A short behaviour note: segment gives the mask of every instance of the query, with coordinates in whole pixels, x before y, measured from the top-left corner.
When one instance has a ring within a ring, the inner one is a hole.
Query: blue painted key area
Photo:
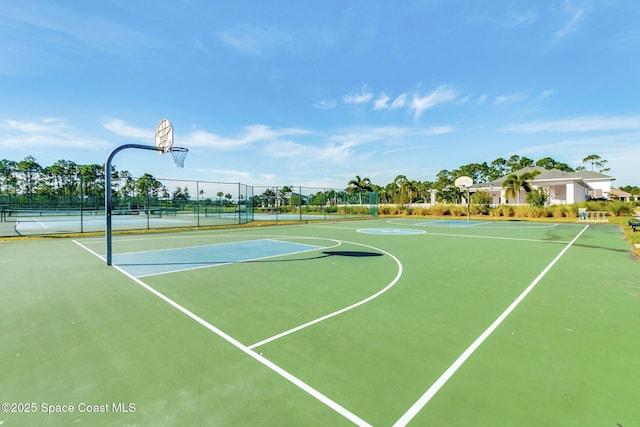
[[[133,276],[140,277],[174,272],[179,271],[268,258],[321,249],[319,246],[264,239],[193,247],[140,252],[119,254],[113,254],[113,263]]]

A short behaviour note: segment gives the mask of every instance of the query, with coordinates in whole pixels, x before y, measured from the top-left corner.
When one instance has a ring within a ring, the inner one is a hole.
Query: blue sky
[[[401,174],[418,181],[433,180],[440,170],[517,154],[536,160],[547,156],[575,167],[588,155],[597,154],[607,160],[616,186],[640,185],[640,21],[640,3],[635,0],[491,0],[320,1],[110,0],[0,0],[0,158],[18,161],[31,154],[45,167],[63,158],[78,163],[103,163],[111,150],[125,143],[152,144],[155,127],[162,118],[170,119],[175,128],[175,145],[190,148],[184,169],[175,168],[170,158],[147,151],[124,150],[115,157],[114,165],[137,176],[147,172],[157,177],[278,185],[343,187],[357,175],[370,178],[374,184],[385,185]]]

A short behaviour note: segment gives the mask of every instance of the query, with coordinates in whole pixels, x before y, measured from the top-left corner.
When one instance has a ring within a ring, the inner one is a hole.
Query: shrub
[[[613,216],[626,216],[633,215],[635,211],[633,204],[626,202],[614,201],[616,202],[610,202],[607,207],[607,211]]]
[[[567,217],[571,216],[571,210],[565,205],[555,205],[547,208],[549,213],[549,216],[558,218]]]
[[[392,209],[390,206],[386,205],[382,205],[380,206],[379,207],[379,213],[382,215],[391,215],[392,213]]]
[[[485,191],[479,191],[472,194],[470,198],[473,205],[474,211],[478,214],[488,214],[492,202],[492,198],[489,192]]]
[[[441,204],[437,204],[432,207],[432,209],[433,215],[440,216],[450,215],[450,209],[448,205]]]
[[[528,210],[528,217],[535,218],[542,218],[551,216],[551,212],[549,211],[544,207],[534,206],[530,206]]]
[[[450,211],[450,214],[453,216],[467,216],[467,208],[465,205],[464,207],[460,206],[453,206]]]
[[[543,188],[539,188],[528,192],[526,198],[528,203],[534,207],[541,207],[545,206],[549,199],[547,192]]]

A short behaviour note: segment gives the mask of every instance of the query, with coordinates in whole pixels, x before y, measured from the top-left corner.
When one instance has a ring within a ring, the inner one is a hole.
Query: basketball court
[[[427,220],[419,218],[378,219],[128,235],[110,233],[115,222],[107,195],[106,236],[0,242],[0,266],[3,296],[0,300],[0,363],[2,370],[0,425],[102,425],[433,426],[559,425],[628,426],[640,419],[638,400],[640,337],[637,326],[640,303],[640,269],[619,227],[603,224],[461,220]],[[172,128],[160,122],[155,145],[144,150],[172,151]],[[107,164],[120,149],[141,147],[123,146],[110,153]]]
[[[3,399],[37,403],[35,413],[2,412],[3,425],[129,424],[262,425],[631,425],[640,415],[637,399],[639,338],[635,325],[640,301],[640,273],[620,230],[610,225],[505,222],[427,221],[419,219],[382,219],[209,231],[113,236],[113,266],[106,266],[105,238],[57,239],[1,243],[0,248],[4,296],[0,304],[0,319],[6,330],[2,333]],[[73,405],[75,413],[42,414],[41,404]],[[109,405],[109,412],[78,412],[79,404]],[[135,411],[123,412],[132,403]]]

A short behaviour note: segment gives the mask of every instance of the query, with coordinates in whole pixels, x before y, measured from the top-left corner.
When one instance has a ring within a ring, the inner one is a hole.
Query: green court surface
[[[3,329],[0,338],[0,426],[336,426],[345,425],[403,426],[634,426],[640,419],[640,267],[620,229],[613,225],[559,224],[524,222],[440,221],[400,218],[188,232],[113,236],[114,266],[106,267],[104,238],[93,237],[0,242],[0,323]]]

